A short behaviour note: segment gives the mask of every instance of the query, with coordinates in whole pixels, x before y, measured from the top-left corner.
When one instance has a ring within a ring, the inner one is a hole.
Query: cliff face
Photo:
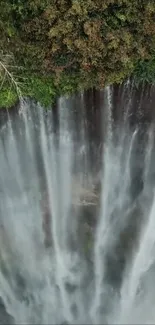
[[[7,55],[7,65],[20,85],[22,93],[33,97],[47,105],[51,102],[55,95],[75,91],[80,88],[88,89],[93,87],[100,88],[109,83],[120,82],[133,73],[139,80],[143,80],[151,82],[155,80],[154,68],[155,66],[154,51],[155,47],[155,23],[154,19],[155,11],[155,5],[153,1],[99,0],[92,1],[76,0],[72,1],[66,0],[48,1],[50,0],[30,0],[26,1],[20,0],[3,0],[0,4],[0,32],[1,36],[0,49],[1,55]],[[15,100],[12,89],[8,92],[8,77],[6,79],[1,90],[0,101],[0,106],[4,106],[6,102],[9,106]],[[5,72],[0,65],[0,71],[1,79],[3,79]]]

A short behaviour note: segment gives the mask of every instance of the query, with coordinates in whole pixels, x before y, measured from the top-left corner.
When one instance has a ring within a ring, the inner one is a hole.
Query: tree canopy
[[[155,64],[155,2],[151,0],[57,0],[1,0],[0,5],[0,32],[1,36],[0,47],[1,53],[13,56],[15,64],[18,68],[17,74],[20,78],[27,75],[27,81],[24,86],[24,91],[31,94],[33,81],[40,80],[39,83],[48,85],[52,82],[51,92],[57,93],[58,89],[62,92],[80,88],[101,87],[108,83],[120,82],[135,72],[142,79],[155,79],[155,73],[153,68]]]

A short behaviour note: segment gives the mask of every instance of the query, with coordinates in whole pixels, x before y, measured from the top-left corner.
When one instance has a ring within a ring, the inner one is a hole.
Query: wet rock
[[[14,324],[14,320],[12,316],[8,314],[5,307],[3,302],[1,298],[0,299],[0,325],[2,324],[3,325],[12,325]]]
[[[77,285],[76,284],[72,284],[68,282],[65,283],[65,288],[68,293],[74,293],[76,291],[77,287]]]

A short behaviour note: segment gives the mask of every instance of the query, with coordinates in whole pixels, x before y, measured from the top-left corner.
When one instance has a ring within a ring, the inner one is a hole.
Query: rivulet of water
[[[109,87],[102,91],[101,116],[100,120],[102,133],[101,141],[102,151],[100,169],[92,169],[91,159],[97,157],[97,146],[95,149],[95,140],[89,137],[87,116],[85,110],[84,93],[77,99],[60,98],[57,105],[58,125],[57,131],[55,125],[54,110],[45,111],[41,106],[30,101],[21,101],[19,114],[9,118],[0,131],[0,297],[7,313],[11,317],[7,322],[18,324],[155,324],[155,290],[154,286],[155,276],[155,236],[154,147],[154,135],[155,131],[153,122],[144,128],[142,123],[129,124],[129,118],[132,113],[130,91],[133,87],[128,80],[122,93],[121,102],[126,95],[125,107],[121,111],[122,116],[116,121],[113,116],[114,107],[113,88]],[[139,113],[141,103],[137,106]],[[90,143],[92,150],[90,157]]]

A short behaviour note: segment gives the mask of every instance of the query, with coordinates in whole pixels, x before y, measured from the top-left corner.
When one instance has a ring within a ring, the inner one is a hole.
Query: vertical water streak
[[[73,152],[73,145],[72,141],[74,129],[73,128],[72,115],[70,111],[71,109],[68,101],[64,98],[60,98],[59,103],[60,134],[59,159],[60,174],[61,200],[61,221],[60,221],[62,228],[62,239],[64,239],[62,247],[63,251],[63,264],[66,269],[66,277],[65,274],[60,275],[63,277],[64,295],[65,303],[67,303],[68,312],[68,316],[71,322],[76,322],[76,316],[78,324],[78,316],[79,315],[75,316],[72,310],[72,306],[74,305],[78,313],[81,308],[81,304],[80,297],[81,296],[80,289],[81,278],[83,275],[80,268],[83,267],[78,255],[78,251],[77,247],[72,247],[72,244],[74,244],[74,237],[76,237],[76,225],[78,221],[76,219],[77,217],[74,209],[74,215],[72,215],[72,202],[73,198],[72,193],[73,187],[77,184],[74,184],[72,180]],[[70,286],[77,287],[75,291],[71,295],[66,288],[66,283]]]
[[[134,312],[136,311],[137,305],[138,294],[138,290],[142,291],[143,282],[148,271],[155,261],[155,238],[153,229],[155,229],[155,220],[154,216],[155,208],[155,196],[154,198],[151,211],[148,217],[148,221],[144,225],[139,241],[139,246],[136,251],[130,266],[128,269],[122,285],[121,294],[121,308],[120,317],[118,321],[122,324],[125,324],[131,321],[132,323],[132,315],[134,318]]]
[[[59,200],[58,177],[57,163],[56,154],[53,137],[51,137],[52,149],[50,153],[51,157],[49,154],[48,139],[46,133],[44,121],[43,111],[40,106],[40,120],[41,126],[40,124],[41,130],[41,148],[42,152],[45,171],[46,180],[47,184],[47,191],[50,217],[52,222],[51,227],[53,246],[53,251],[54,255],[52,259],[52,262],[54,269],[55,284],[58,285],[60,292],[62,300],[62,305],[60,305],[60,312],[63,307],[62,315],[66,310],[66,316],[70,321],[70,314],[68,306],[68,302],[66,298],[66,293],[64,288],[63,277],[65,271],[63,263],[64,258],[62,248],[60,244],[60,240],[61,236],[59,229],[60,229],[60,213],[61,213],[59,208],[60,204]]]
[[[137,109],[137,112],[136,112],[139,119],[142,119],[144,112],[142,110],[142,105],[144,97],[145,91],[144,93],[145,89],[145,82],[143,82],[142,85],[141,94],[140,92],[140,97]]]
[[[129,147],[126,149],[128,149],[127,153],[127,157],[125,161],[125,168],[123,177],[123,181],[124,185],[122,189],[122,193],[123,193],[127,194],[127,192],[126,192],[130,185],[131,177],[131,168],[132,154],[134,147],[135,142],[138,131],[138,129],[135,129],[133,133],[132,135],[131,133],[131,140],[129,142]],[[122,198],[124,202],[124,195]],[[129,192],[128,194],[129,195]]]
[[[64,136],[63,129],[61,125],[60,140],[59,148],[60,152],[56,152],[52,136],[50,140],[52,145],[51,146],[50,154],[49,156],[48,140],[43,119],[43,115],[40,111],[41,125],[41,137],[42,151],[44,162],[45,170],[48,192],[49,205],[51,218],[52,222],[52,232],[54,253],[55,267],[55,279],[59,289],[62,303],[62,306],[59,307],[62,308],[62,312],[65,316],[65,321],[72,323],[73,321],[73,315],[71,309],[72,301],[71,297],[69,300],[69,295],[66,289],[66,282],[69,276],[69,282],[72,281],[72,274],[70,268],[72,264],[76,263],[76,256],[71,256],[70,251],[67,250],[67,247],[63,246],[64,243],[61,236],[68,235],[60,232],[66,230],[66,222],[65,225],[65,229],[63,229],[63,217],[67,218],[68,214],[68,208],[69,201],[66,207],[66,202],[63,201],[64,197],[68,200],[70,200],[70,196],[69,187],[70,186],[69,179],[67,179],[68,185],[66,182],[67,189],[62,186],[64,186],[66,184],[62,184],[64,173],[69,177],[71,176],[67,173],[71,172],[64,169],[69,168],[70,164],[67,168],[64,160],[63,162],[64,155],[62,150],[64,150],[63,146],[64,144],[62,138]],[[62,192],[62,187],[63,187],[63,197],[61,196],[60,187]],[[67,191],[67,196],[65,196],[65,191]],[[56,157],[58,153],[58,161]],[[64,166],[61,164],[65,164]]]
[[[106,135],[106,141],[110,143],[112,139],[113,127],[112,129],[113,121],[112,111],[113,107],[113,90],[112,86],[107,86],[105,89],[104,100],[105,104],[104,106],[105,112],[104,117],[105,121],[104,124],[106,125],[107,129],[105,133]]]
[[[90,170],[90,165],[88,153],[89,151],[88,149],[90,144],[89,141],[88,136],[87,123],[88,123],[87,119],[85,103],[84,98],[84,94],[82,91],[80,94],[80,102],[79,100],[80,109],[79,107],[80,113],[80,125],[79,144],[78,143],[79,150],[78,148],[80,156],[83,158],[82,161],[83,163],[81,167],[82,171],[79,172],[80,176],[79,174],[81,186],[85,185],[87,181],[89,181],[88,176],[89,178],[88,174]]]
[[[18,294],[19,289],[18,286],[17,274],[28,267],[30,272],[32,271],[31,267],[31,257],[34,264],[35,264],[35,257],[33,253],[32,237],[33,231],[33,222],[31,217],[36,215],[36,209],[31,213],[28,207],[30,203],[27,193],[25,190],[25,182],[24,176],[21,171],[20,156],[21,152],[18,151],[17,140],[15,136],[16,129],[13,129],[11,120],[9,118],[9,122],[6,127],[5,142],[7,157],[10,165],[7,164],[6,157],[2,155],[0,158],[1,162],[1,180],[3,180],[3,185],[4,195],[2,195],[1,208],[1,219],[2,224],[1,243],[1,260],[6,268],[6,273],[4,276],[1,272],[1,278],[6,276],[10,293],[10,300],[5,300],[7,292],[1,292],[6,305],[6,310],[11,308],[18,311],[12,313],[17,323],[21,320],[18,310],[19,308],[20,302]],[[14,297],[11,300],[11,290]],[[1,286],[1,290],[5,289],[5,286]],[[18,138],[19,143],[22,138]],[[20,258],[21,264],[18,264]],[[22,317],[25,317],[24,311]]]
[[[148,139],[147,146],[145,152],[145,162],[144,166],[145,164],[144,173],[144,184],[147,184],[148,179],[150,170],[151,168],[151,162],[153,150],[154,142],[154,125],[152,124],[148,131]]]
[[[125,106],[124,119],[124,123],[127,124],[129,123],[130,110],[132,106],[133,97],[134,91],[134,83],[132,80],[131,82],[129,78],[126,87],[127,85],[127,100],[125,100]]]
[[[31,192],[31,196],[26,195],[27,203],[29,206],[30,204],[30,197],[34,197],[36,207],[36,211],[40,211],[40,203],[42,194],[40,191],[39,180],[36,160],[35,151],[35,146],[37,143],[35,137],[35,132],[34,130],[38,121],[33,120],[32,110],[34,110],[33,104],[30,104],[30,102],[23,99],[21,99],[20,102],[20,112],[19,119],[21,116],[23,124],[23,128],[22,132],[24,133],[23,140],[24,151],[26,163],[27,163],[28,167],[26,166],[25,170],[23,170],[23,179],[25,178],[26,183],[28,183],[28,190],[26,187],[25,191]],[[38,233],[39,237],[42,235],[41,228],[41,224],[42,220],[41,213],[35,213],[31,216],[33,217],[33,223],[34,223]],[[38,119],[39,111],[34,118]],[[36,112],[38,109],[38,104],[35,108]],[[21,164],[22,166],[23,162],[21,159]],[[26,169],[28,169],[28,172],[26,172]],[[39,128],[39,124],[37,127]]]
[[[61,235],[64,241],[62,244],[64,249],[70,248],[67,245],[68,237],[70,236],[68,226],[70,222],[71,215],[70,214],[72,197],[71,193],[72,187],[72,154],[73,150],[72,141],[72,136],[71,132],[73,132],[72,128],[71,117],[71,113],[69,114],[70,107],[68,107],[69,105],[65,98],[60,98],[58,103],[59,117],[60,128],[59,149],[59,176],[60,176],[59,180],[60,184],[59,184],[61,204],[61,210],[60,215],[61,221],[62,231]]]
[[[106,124],[107,128],[105,134],[103,156],[103,163],[102,182],[101,203],[100,214],[96,232],[95,240],[94,255],[94,263],[95,285],[95,293],[94,298],[92,304],[92,318],[94,323],[97,324],[103,321],[100,317],[100,312],[101,306],[105,304],[106,298],[106,285],[105,280],[106,254],[107,248],[109,244],[109,235],[111,232],[111,226],[110,221],[112,212],[110,202],[110,197],[112,200],[112,190],[115,186],[115,181],[117,173],[113,172],[113,179],[111,173],[114,169],[118,167],[118,164],[115,164],[114,158],[112,155],[111,157],[113,145],[112,140],[112,91],[110,87],[107,87],[105,91],[105,107],[104,118],[106,115]],[[112,182],[109,180],[112,179]],[[105,300],[103,303],[103,299]]]

